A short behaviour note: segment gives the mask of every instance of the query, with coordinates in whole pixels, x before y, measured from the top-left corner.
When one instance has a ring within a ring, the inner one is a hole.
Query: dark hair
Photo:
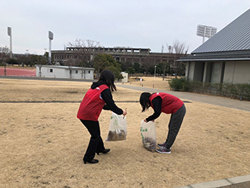
[[[105,82],[110,89],[112,91],[116,90],[116,87],[114,83],[114,76],[112,72],[108,70],[105,70],[101,72],[98,82],[101,81]]]
[[[140,97],[140,103],[142,107],[142,112],[143,112],[150,107],[150,102],[149,97],[150,99],[151,94],[147,92],[143,92]]]

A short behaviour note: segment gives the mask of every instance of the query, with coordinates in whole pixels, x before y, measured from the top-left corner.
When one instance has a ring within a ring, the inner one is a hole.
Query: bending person
[[[143,112],[151,106],[154,110],[154,113],[143,121],[147,122],[149,121],[153,121],[156,119],[160,116],[161,112],[168,114],[172,114],[168,125],[168,134],[165,142],[157,145],[161,148],[156,150],[157,152],[162,153],[171,153],[171,148],[174,142],[179,131],[185,115],[186,111],[186,109],[184,103],[178,98],[170,94],[165,93],[161,92],[151,94],[147,92],[145,92],[141,94],[140,99],[140,103],[142,107],[142,112]]]
[[[110,110],[119,115],[123,114],[124,116],[128,113],[119,108],[118,108],[113,100],[111,92],[117,89],[114,83],[114,75],[109,70],[104,70],[101,74],[99,80],[93,83],[91,87],[87,92],[84,97],[81,103],[78,111],[77,118],[82,122],[89,132],[91,136],[88,147],[85,154],[83,158],[84,163],[98,163],[99,161],[94,158],[96,152],[99,156],[99,152],[104,154],[107,153],[111,150],[109,149],[105,149],[103,141],[101,137],[99,123],[98,119],[102,109]]]

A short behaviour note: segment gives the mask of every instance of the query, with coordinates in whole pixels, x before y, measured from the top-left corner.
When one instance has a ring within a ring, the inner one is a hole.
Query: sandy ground
[[[131,77],[129,78],[129,82],[124,84],[134,85],[143,87],[156,88],[164,90],[170,90],[170,88],[168,82],[171,78],[175,78],[172,76],[173,77],[167,76],[169,77],[165,77],[163,81],[163,78],[161,77]]]
[[[94,157],[101,162],[95,165],[83,164],[82,158],[89,141],[89,134],[86,129],[76,117],[77,111],[81,100],[91,83],[58,81],[16,80],[0,79],[0,107],[1,111],[0,122],[0,187],[8,188],[19,187],[54,187],[58,188],[99,187],[109,187],[113,188],[120,187],[174,187],[249,174],[250,164],[250,131],[249,127],[250,117],[249,112],[190,101],[186,103],[187,113],[178,136],[172,148],[172,154],[162,154],[150,152],[143,147],[140,132],[140,122],[154,111],[150,110],[142,114],[138,101],[141,92],[120,88],[112,95],[120,108],[127,108],[128,135],[126,141],[112,142],[105,142],[105,147],[110,148],[111,152],[105,155],[101,154]],[[156,120],[157,141],[161,143],[166,138],[169,115],[163,114]],[[107,138],[111,112],[103,110],[99,119],[103,140]],[[149,80],[150,84],[154,81]]]

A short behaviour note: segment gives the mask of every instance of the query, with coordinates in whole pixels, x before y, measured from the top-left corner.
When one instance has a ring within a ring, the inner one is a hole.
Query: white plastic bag
[[[152,152],[155,152],[156,148],[156,133],[155,122],[152,121],[146,122],[143,120],[142,119],[141,124],[140,130],[143,144],[146,149]]]
[[[117,115],[116,113],[112,112],[109,128],[109,132],[106,141],[117,141],[126,140],[127,130],[127,124],[126,117],[122,115]]]

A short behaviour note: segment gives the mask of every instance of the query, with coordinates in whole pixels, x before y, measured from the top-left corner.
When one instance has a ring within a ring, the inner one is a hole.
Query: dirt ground
[[[140,122],[154,111],[150,110],[142,113],[138,101],[141,92],[120,88],[112,94],[117,105],[123,109],[127,108],[128,135],[126,141],[112,142],[105,142],[105,147],[111,149],[111,153],[98,155],[94,157],[100,161],[97,165],[83,164],[82,159],[90,138],[88,131],[76,117],[80,101],[91,84],[90,82],[47,81],[29,80],[0,79],[0,170],[0,188],[6,188],[21,187],[19,188],[42,187],[71,188],[85,187],[93,188],[140,187],[148,188],[155,187],[175,187],[249,174],[250,164],[250,131],[249,127],[250,117],[250,112],[222,107],[191,101],[185,103],[187,110],[182,127],[172,148],[172,154],[162,154],[150,152],[143,147],[140,132]],[[166,138],[169,115],[162,114],[156,121],[157,142],[163,142]],[[99,119],[103,140],[107,138],[111,112],[103,110]],[[153,80],[143,81],[144,85],[159,82],[159,87],[169,87],[164,85],[167,81]]]

